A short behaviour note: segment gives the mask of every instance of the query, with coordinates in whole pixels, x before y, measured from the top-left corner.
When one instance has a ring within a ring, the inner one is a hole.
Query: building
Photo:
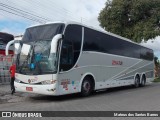
[[[10,34],[6,33],[0,32],[0,84],[6,84],[6,83],[8,84],[10,80],[10,77],[9,68],[11,65],[14,52],[14,49],[13,44],[9,51],[10,56],[9,54],[9,56],[5,56],[5,49],[8,42],[14,39],[14,36]]]
[[[14,39],[14,36],[10,34],[6,33],[0,32],[0,56],[5,56],[5,50],[6,44],[10,41]],[[13,56],[14,51],[13,53],[13,48],[11,48],[9,52],[9,54],[12,54]]]

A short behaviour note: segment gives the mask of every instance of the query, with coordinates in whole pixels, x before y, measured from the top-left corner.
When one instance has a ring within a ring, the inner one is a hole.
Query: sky
[[[39,24],[39,22],[44,23],[42,22],[45,18],[46,21],[62,21],[69,20],[83,23],[96,28],[100,28],[98,20],[97,20],[99,12],[105,7],[105,2],[108,0],[0,0],[0,32],[5,32],[10,33],[16,36],[17,35],[22,35],[27,27],[37,24]],[[160,59],[160,36],[158,37],[157,37],[153,40],[149,40],[146,42],[142,42],[141,44],[154,50],[155,55],[159,57]],[[39,21],[37,21],[37,17]],[[12,15],[15,14],[17,15]]]
[[[154,50],[154,55],[158,57],[160,61],[160,36],[158,36],[154,39],[151,39],[146,42],[142,42],[141,44],[146,47],[150,48]]]
[[[99,24],[97,18],[99,13],[102,8],[104,8],[106,0],[1,0],[0,3],[0,31],[12,33],[16,35],[21,34],[23,34],[25,29],[26,28],[35,24],[38,24],[38,22],[33,21],[25,19],[22,17],[17,16],[10,13],[8,13],[5,11],[14,12],[11,10],[16,10],[11,7],[18,9],[21,9],[17,11],[20,12],[22,10],[32,14],[37,16],[40,16],[47,19],[49,21],[61,21],[70,20],[74,21],[81,22],[90,26],[99,27]],[[8,6],[11,8],[12,9],[7,9]],[[4,5],[9,5],[7,6]]]

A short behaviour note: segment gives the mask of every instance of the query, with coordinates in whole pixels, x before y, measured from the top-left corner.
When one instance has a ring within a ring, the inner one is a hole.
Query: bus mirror
[[[15,43],[20,41],[18,40],[12,40],[8,42],[6,46],[5,52],[6,56],[9,55],[9,47]]]
[[[59,34],[55,35],[51,42],[51,51],[49,52],[53,53],[56,53],[57,49],[58,42],[61,38],[62,40],[62,34]]]

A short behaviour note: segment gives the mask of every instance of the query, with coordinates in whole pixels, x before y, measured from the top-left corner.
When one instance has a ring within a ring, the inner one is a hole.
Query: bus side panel
[[[137,59],[127,57],[123,57],[116,55],[106,54],[95,52],[83,52],[78,63],[77,64],[78,67],[72,69],[66,72],[64,72],[60,73],[58,78],[60,94],[68,94],[73,93],[80,92],[81,86],[81,81],[84,74],[88,73],[92,73],[95,77],[95,90],[100,89],[113,87],[129,85],[134,84],[134,78],[136,73],[140,73],[138,74],[144,73],[149,71],[153,71],[153,62]],[[151,79],[152,78],[154,77],[150,74],[149,73]],[[146,76],[148,81],[148,76]]]

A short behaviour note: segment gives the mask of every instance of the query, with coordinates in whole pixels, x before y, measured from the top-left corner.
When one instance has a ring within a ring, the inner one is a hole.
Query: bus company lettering
[[[32,83],[38,81],[35,79],[28,79],[28,83]]]
[[[64,79],[61,81],[61,85],[64,87],[62,88],[68,88],[68,84],[70,84],[70,79]]]
[[[112,65],[122,65],[123,63],[123,61],[112,60]]]
[[[28,83],[32,83],[37,81],[38,79],[39,78],[35,77],[32,79],[28,79]]]

